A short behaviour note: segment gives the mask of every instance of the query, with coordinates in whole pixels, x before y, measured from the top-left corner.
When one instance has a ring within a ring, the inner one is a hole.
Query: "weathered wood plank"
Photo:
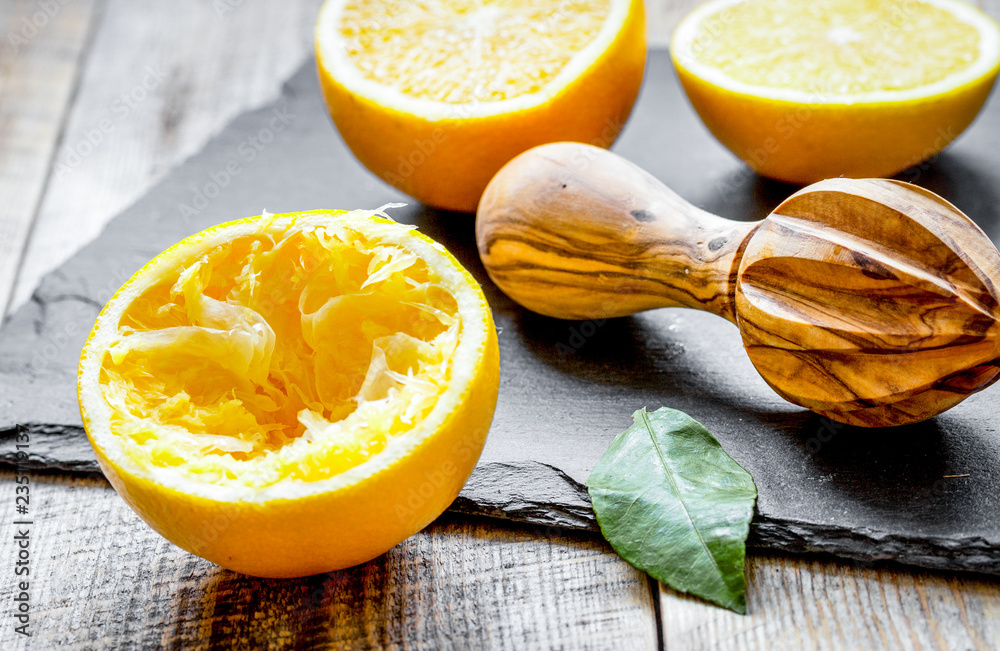
[[[1000,583],[995,579],[893,569],[889,570],[857,565],[779,556],[759,555],[748,558],[748,614],[742,617],[661,585],[660,597],[665,645],[667,649],[871,649],[981,649],[1000,648]]]
[[[50,188],[42,203],[12,295],[11,307],[26,301],[39,278],[99,232],[104,223],[155,183],[168,169],[193,153],[232,116],[273,96],[283,80],[311,50],[312,22],[321,0],[271,3],[260,0],[211,2],[185,0],[167,5],[110,0],[84,75],[80,96],[69,118],[63,143],[55,156]],[[0,288],[14,276],[18,263],[8,251],[20,252],[29,231],[32,211],[13,207],[6,210],[12,217],[0,218],[0,228],[13,231],[10,236],[0,233]],[[676,22],[698,2],[694,0],[657,0],[647,3],[649,40],[652,46],[665,46]],[[26,205],[31,197],[20,182],[0,174]],[[994,16],[1000,15],[1000,0],[980,0],[979,4]],[[53,152],[42,153],[31,143],[32,154],[47,162]],[[19,22],[19,14],[7,12],[7,21]],[[44,181],[44,164],[38,184],[39,192]],[[6,295],[0,291],[0,305],[6,305]]]
[[[566,647],[649,646],[651,616],[642,596],[644,583],[594,538],[547,536],[456,522],[438,524],[373,563],[345,572],[294,582],[257,581],[222,571],[168,544],[142,524],[102,480],[45,479],[33,485],[40,510],[35,533],[38,580],[31,593],[40,638],[34,648],[149,645],[206,647],[211,644],[291,646],[294,642],[349,647],[380,642],[397,646],[445,646],[447,634],[457,646],[543,647],[561,640]],[[77,146],[103,119],[116,120],[113,102],[142,83],[145,66],[154,64],[169,73],[76,167],[52,180],[41,211],[17,294],[27,298],[39,275],[93,235],[115,212],[149,187],[164,171],[194,151],[233,114],[272,95],[283,78],[310,49],[311,23],[318,0],[277,3],[247,0],[220,17],[209,0],[155,4],[111,0],[66,131],[65,147]],[[750,616],[743,618],[666,591],[661,597],[668,648],[755,648],[761,640],[773,646],[826,648],[899,643],[901,647],[997,648],[1000,607],[995,582],[959,577],[871,569],[777,557],[750,559]],[[32,178],[41,189],[61,115],[29,99],[58,75],[73,39],[59,39],[56,59],[9,62],[0,49],[0,166],[0,211],[17,219],[0,223],[27,232],[39,195],[29,202]],[[674,21],[694,3],[689,0],[648,1],[651,43],[665,44]],[[33,136],[18,141],[21,152],[8,144],[13,112],[47,124],[52,137],[46,156],[44,138]],[[6,35],[23,11],[34,11],[37,3],[20,0],[0,5],[0,35]],[[0,292],[18,264],[9,262],[8,236],[0,234]],[[86,8],[93,15],[94,0],[71,0],[59,13],[65,20]],[[9,473],[0,473],[0,502],[11,506],[14,486]],[[12,93],[8,75],[26,66],[36,73],[22,76],[23,92]],[[24,174],[34,156],[46,162],[40,174]],[[5,516],[3,557],[10,560],[9,519]],[[11,627],[0,627],[0,648],[10,648]],[[13,577],[8,571],[0,580],[1,594],[9,594]],[[979,3],[998,17],[1000,0]],[[566,634],[560,639],[544,633],[555,627]],[[30,209],[15,211],[10,203],[21,202]],[[42,34],[30,46],[41,52]],[[69,160],[63,147],[54,160]]]
[[[991,579],[910,571],[878,569],[824,561],[809,561],[781,556],[756,556],[748,558],[748,616],[742,617],[661,586],[660,599],[665,649],[738,649],[937,648],[968,649],[1000,648],[1000,583]],[[651,43],[668,44],[670,31],[690,8],[684,0],[662,0],[648,3]],[[1000,20],[1000,0],[979,0],[974,2],[991,16]]]
[[[374,561],[348,570],[297,580],[262,580],[229,572],[171,545],[139,520],[103,479],[31,476],[31,618],[33,648],[206,648],[220,644],[235,648],[310,646],[416,648],[605,648],[620,644],[629,649],[655,648],[657,640],[651,593],[646,577],[621,561],[597,535],[501,528],[475,521],[440,521]],[[0,502],[10,514],[15,496],[11,471],[0,472]],[[12,628],[7,621],[0,629],[0,648],[11,648]],[[11,594],[13,573],[0,574],[0,594]],[[4,542],[4,562],[9,564],[9,543]],[[292,548],[287,553],[309,553]]]
[[[80,93],[67,122],[62,145],[55,154],[49,190],[41,203],[9,307],[25,302],[41,276],[95,236],[113,215],[144,193],[173,166],[194,153],[233,116],[274,96],[283,81],[312,50],[312,25],[321,0],[296,0],[292,2],[178,0],[169,4],[110,0],[83,74]],[[650,44],[664,46],[676,22],[696,0],[659,0],[648,3]]]
[[[80,62],[97,10],[97,0],[82,0],[65,3],[44,3],[7,0],[0,5],[0,162],[0,307],[0,319],[5,313],[38,205],[43,193],[50,165],[78,75]]]
[[[94,237],[111,217],[139,197],[172,167],[199,150],[206,140],[236,115],[275,96],[282,83],[312,50],[312,26],[321,0],[300,0],[279,3],[266,0],[178,0],[167,3],[109,0],[82,74],[80,91],[66,123],[65,135],[55,157],[49,188],[41,204],[11,302],[11,308],[27,300],[41,276]],[[50,65],[42,60],[37,67]]]

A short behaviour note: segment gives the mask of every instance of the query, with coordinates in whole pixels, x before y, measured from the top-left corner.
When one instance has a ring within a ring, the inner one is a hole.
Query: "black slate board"
[[[501,333],[501,392],[493,427],[479,466],[452,510],[546,525],[595,529],[583,481],[612,438],[630,424],[634,409],[664,405],[684,410],[705,424],[755,479],[760,495],[750,542],[756,546],[803,552],[827,552],[862,560],[888,560],[930,567],[1000,573],[1000,438],[994,417],[1000,389],[978,394],[945,415],[918,426],[877,431],[841,427],[784,402],[764,384],[744,355],[736,328],[718,317],[672,308],[604,322],[564,322],[533,315],[513,304],[488,279],[475,252],[472,216],[426,209],[414,203],[392,214],[445,244],[482,282]],[[74,387],[77,356],[98,310],[129,275],[171,243],[215,223],[260,213],[325,208],[367,208],[407,199],[361,168],[337,137],[323,106],[311,61],[294,75],[275,104],[241,115],[204,148],[108,225],[103,234],[43,280],[30,301],[11,316],[0,331],[0,463],[14,464],[14,431],[27,430],[32,440],[27,467],[80,472],[98,471],[80,426]],[[685,101],[664,51],[652,52],[645,85],[634,115],[614,149],[650,171],[695,205],[732,219],[760,219],[796,188],[754,176],[709,136]],[[996,242],[1000,233],[1000,102],[995,95],[971,130],[937,160],[899,176],[943,194],[974,218]]]

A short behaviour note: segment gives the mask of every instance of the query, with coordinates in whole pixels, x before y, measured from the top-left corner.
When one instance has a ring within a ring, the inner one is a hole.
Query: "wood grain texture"
[[[241,648],[539,648],[605,649],[615,645],[638,649],[655,649],[657,641],[650,586],[645,576],[620,560],[598,536],[544,530],[499,528],[477,522],[440,521],[377,559],[352,569],[295,580],[264,580],[229,572],[173,546],[140,521],[103,479],[32,476],[32,623],[31,648]],[[0,504],[13,504],[14,485],[10,471],[0,472]],[[7,621],[0,629],[0,648],[10,649],[16,638]],[[0,574],[0,594],[11,594],[13,572]],[[309,551],[288,549],[289,555]]]
[[[179,0],[169,3],[106,0],[107,9],[86,62],[72,52],[70,38],[53,51],[86,68],[80,74],[80,94],[72,107],[58,151],[43,151],[43,140],[27,140],[43,164],[36,176],[37,193],[32,201],[22,180],[1,196],[16,196],[26,208],[9,211],[9,221],[0,221],[0,253],[16,252],[16,259],[0,255],[0,314],[28,300],[39,279],[98,233],[110,218],[146,191],[172,167],[194,153],[233,116],[274,96],[287,76],[312,52],[312,25],[322,0],[271,1],[267,0]],[[657,0],[647,3],[647,27],[651,47],[664,47],[677,21],[698,2],[694,0]],[[31,56],[12,67],[19,79],[53,78],[51,63]],[[6,0],[0,7],[4,19],[15,24],[33,3],[22,0]],[[40,204],[41,189],[48,175],[49,158],[52,162],[50,186]],[[76,14],[96,0],[72,2]],[[13,150],[0,140],[0,155]],[[80,71],[72,70],[67,81],[72,82]],[[21,250],[27,248],[17,276]],[[141,101],[128,101],[134,91]],[[34,232],[26,243],[33,220]]]
[[[321,0],[300,0],[278,3],[257,0],[208,2],[197,0],[182,0],[169,4],[107,0],[108,10],[81,79],[81,93],[73,108],[58,152],[45,151],[45,139],[27,139],[33,156],[45,163],[32,181],[20,180],[1,196],[12,196],[22,208],[12,207],[0,226],[0,316],[27,300],[42,274],[55,267],[97,233],[112,216],[154,184],[168,169],[193,153],[232,116],[273,96],[288,73],[311,52],[311,25]],[[646,0],[649,46],[664,47],[678,21],[697,4],[698,0]],[[55,80],[53,63],[32,55],[3,66],[5,89],[12,78]],[[147,91],[146,97],[132,106],[114,103],[143,84],[147,67],[168,73],[168,80]],[[0,8],[7,24],[15,27],[34,4],[23,0],[5,0]],[[92,16],[95,0],[74,0],[60,16],[79,16],[83,8]],[[34,106],[31,119],[41,118],[35,103],[4,92],[0,105]],[[65,37],[54,51],[76,64],[83,62],[72,49],[73,40]],[[977,4],[1000,19],[1000,0],[980,0]],[[50,188],[41,207],[38,202],[54,154]],[[27,170],[31,158],[21,158],[14,167]],[[50,109],[48,127],[57,132],[58,117],[53,121]],[[79,70],[71,70],[66,78],[73,83]],[[0,152],[15,151],[3,141]],[[86,33],[75,20],[78,38]],[[18,253],[26,246],[23,266]],[[36,220],[30,243],[24,244]],[[38,193],[31,202],[32,182]],[[88,136],[101,139],[95,147]]]
[[[1000,372],[1000,255],[990,239],[966,216],[935,194],[908,184],[885,180],[832,179],[808,186],[781,204],[766,218],[750,240],[742,260],[737,283],[736,306],[744,346],[759,373],[784,398],[841,422],[864,426],[896,425],[922,421],[951,407],[995,382]]]
[[[186,647],[323,645],[353,649],[383,641],[395,647],[469,646],[465,640],[482,641],[484,646],[630,648],[648,646],[651,618],[635,588],[634,579],[603,545],[591,538],[557,542],[533,532],[504,530],[476,524],[438,524],[396,550],[410,550],[390,567],[379,560],[335,578],[324,576],[284,586],[272,581],[261,588],[176,549],[147,528],[102,481],[53,478],[38,481],[38,550],[40,580],[32,591],[40,632],[32,648]],[[110,112],[110,103],[142,81],[143,65],[154,60],[196,88],[185,104],[160,112],[185,85],[156,88],[114,136],[116,155],[103,154],[109,139],[72,172],[87,166],[87,182],[52,180],[47,218],[40,220],[18,291],[18,302],[26,299],[40,272],[55,265],[168,168],[193,151],[229,116],[273,93],[290,69],[295,47],[306,56],[313,0],[276,3],[251,0],[230,3],[240,20],[211,25],[218,17],[211,1],[170,3],[170,11],[149,2],[110,2],[99,38],[107,65],[88,64],[64,142],[74,144]],[[668,648],[756,648],[786,644],[788,648],[864,648],[880,629],[869,613],[884,614],[880,599],[894,602],[890,623],[901,648],[987,648],[1000,646],[994,631],[1000,616],[997,583],[966,577],[861,569],[829,562],[805,562],[784,557],[750,558],[750,615],[746,619],[668,592],[661,596]],[[697,3],[693,0],[647,0],[651,44],[663,45],[677,17]],[[30,209],[13,214],[13,227],[0,231],[0,264],[19,247],[35,213]],[[59,68],[20,58],[0,70],[45,85]],[[32,95],[2,93],[0,103],[29,115],[59,121],[60,114],[28,100]],[[0,172],[4,202],[20,202],[35,186],[26,181],[8,182],[9,167]],[[4,22],[37,4],[23,0],[4,0],[0,5]],[[10,473],[0,473],[0,502],[10,506],[14,489]],[[5,515],[0,550],[5,563],[11,558],[9,518]],[[47,142],[31,137],[20,157],[36,156]],[[0,648],[13,648],[7,621],[0,629]],[[222,60],[206,61],[195,55],[199,48],[212,48]],[[1000,17],[1000,0],[986,0],[980,4]],[[2,573],[0,593],[9,595],[11,572]],[[0,293],[12,284],[14,276],[0,271]],[[159,124],[172,123],[173,138],[163,137]],[[554,626],[566,632],[562,639],[545,636]],[[72,0],[65,9],[93,6],[84,0]],[[155,165],[139,158],[140,149],[155,157]],[[594,633],[585,645],[577,626]],[[69,39],[56,48],[69,56]],[[144,39],[132,40],[130,30],[140,30]],[[0,156],[13,151],[3,140]],[[242,36],[227,33],[241,24]],[[3,122],[0,139],[10,134]]]
[[[44,8],[33,2],[9,0],[0,4],[0,171],[0,276],[0,319],[5,312],[38,205],[42,197],[53,156],[78,76],[78,72],[99,3],[95,0],[48,5]]]
[[[955,207],[929,191],[897,181],[832,179],[807,186],[782,203],[761,223],[742,223],[722,219],[689,205],[652,176],[612,152],[580,143],[556,143],[529,150],[508,163],[491,181],[480,204],[476,224],[478,250],[491,279],[514,300],[535,312],[567,319],[603,319],[660,307],[683,306],[707,311],[738,323],[749,359],[768,384],[789,401],[840,422],[867,427],[884,427],[920,422],[945,411],[1000,378],[1000,255],[987,235]]]
[[[747,564],[748,614],[742,617],[661,585],[660,594],[665,649],[746,650],[750,649],[803,650],[849,649],[994,649],[1000,647],[1000,583],[993,579],[882,569],[860,565],[804,560],[780,556],[750,556]]]
[[[168,3],[109,0],[80,79],[80,92],[68,117],[61,145],[55,153],[48,190],[42,201],[13,296],[12,307],[26,301],[42,276],[95,236],[113,215],[138,198],[172,167],[198,151],[210,137],[239,113],[274,98],[288,75],[312,52],[312,26],[321,0],[299,0],[295,2],[178,0]]]
[[[573,143],[553,143],[527,151],[508,163],[488,185],[477,212],[476,235],[480,256],[492,280],[508,295],[526,308],[550,316],[567,319],[605,319],[661,307],[680,306],[706,310],[735,322],[733,298],[735,274],[742,248],[754,225],[721,219],[689,204],[652,176],[625,159],[598,147]]]

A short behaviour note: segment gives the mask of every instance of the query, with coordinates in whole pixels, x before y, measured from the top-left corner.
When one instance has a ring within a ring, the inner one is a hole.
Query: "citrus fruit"
[[[101,312],[82,353],[77,386],[83,421],[104,473],[121,496],[148,524],[173,543],[228,569],[264,577],[303,576],[355,565],[381,554],[435,519],[456,497],[479,457],[493,413],[498,389],[498,347],[491,314],[478,284],[441,245],[372,211],[317,211],[294,214],[269,215],[223,224],[187,238],[153,259],[124,285]]]
[[[543,143],[568,139],[609,147],[627,120],[642,80],[646,53],[644,14],[642,0],[371,0],[326,0],[317,19],[315,38],[319,76],[328,109],[344,141],[366,167],[386,182],[428,205],[472,213],[489,179],[514,155]]]
[[[760,174],[787,182],[805,184],[842,175],[856,178],[890,176],[936,155],[972,122],[989,94],[1000,66],[1000,32],[995,21],[962,0],[910,0],[900,3],[871,0],[714,0],[693,11],[677,27],[671,45],[672,57],[685,92],[708,128],[721,142]]]

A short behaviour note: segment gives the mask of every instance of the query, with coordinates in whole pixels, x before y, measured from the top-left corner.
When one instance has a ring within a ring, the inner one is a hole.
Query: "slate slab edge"
[[[866,564],[885,561],[934,569],[965,571],[1000,575],[1000,556],[997,543],[981,538],[916,538],[886,534],[866,529],[853,529],[838,525],[825,526],[810,522],[772,518],[758,513],[752,523],[749,547],[796,553],[826,553]],[[586,488],[558,468],[539,462],[492,462],[478,465],[459,496],[449,508],[452,513],[536,526],[591,531],[599,531]],[[0,430],[0,467],[18,468],[22,471],[53,471],[92,476],[101,474],[83,428],[30,422],[13,430]],[[18,432],[28,433],[30,445],[26,458],[18,459],[15,438]]]
[[[887,560],[926,567],[1000,574],[1000,540],[969,536],[938,537],[895,535],[874,529],[758,515],[751,532],[751,546],[795,552],[829,553],[865,562]],[[455,512],[535,525],[591,530],[596,527],[584,487],[554,466],[536,462],[481,463],[451,510]],[[0,388],[20,388],[16,395],[37,394],[36,401],[49,402],[49,423],[28,423],[23,412],[18,428],[32,436],[30,451],[21,468],[87,474],[99,472],[80,423],[74,394],[56,395],[50,391],[48,375],[39,372],[35,378],[22,375],[0,376]],[[74,323],[91,323],[102,303],[87,295],[53,290],[59,283],[47,282],[62,273],[62,267],[45,278],[28,304],[14,316],[20,327],[37,327],[47,312],[58,309],[74,311]],[[0,467],[18,463],[11,455],[15,430],[0,424]],[[155,246],[149,251],[134,252],[137,266],[160,250]],[[156,219],[155,215],[147,222],[131,224],[130,228],[152,226]],[[252,111],[235,119],[231,125],[256,114]],[[0,406],[6,396],[0,395]]]

